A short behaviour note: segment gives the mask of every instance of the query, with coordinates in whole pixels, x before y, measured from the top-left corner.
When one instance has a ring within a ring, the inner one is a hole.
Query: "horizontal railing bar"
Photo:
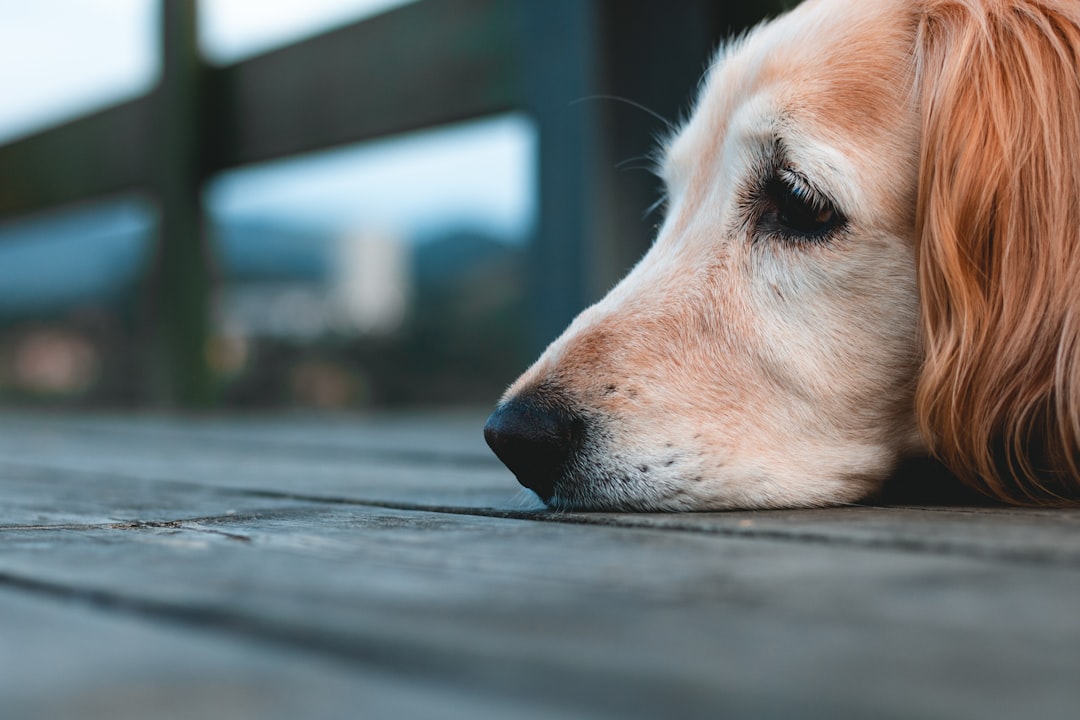
[[[217,71],[212,79],[210,105],[225,109],[218,114],[222,123],[208,126],[211,171],[511,110],[523,102],[518,56],[518,4],[501,0],[439,0],[417,3]]]
[[[140,188],[149,189],[146,134],[150,121],[151,101],[146,97],[103,110],[0,147],[0,216],[31,213],[51,206],[71,203],[98,196]]]
[[[519,3],[501,0],[442,0],[409,4],[389,12],[225,67],[205,66],[203,176],[238,166],[513,110],[524,105],[519,53],[520,13]],[[19,215],[112,193],[152,189],[150,142],[155,98],[152,94],[0,146],[0,216]]]

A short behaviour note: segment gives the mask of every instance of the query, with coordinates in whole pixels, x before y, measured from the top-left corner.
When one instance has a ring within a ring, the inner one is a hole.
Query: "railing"
[[[202,407],[214,401],[214,382],[206,360],[211,278],[199,190],[211,175],[232,167],[513,110],[525,110],[535,119],[540,141],[539,220],[529,281],[534,310],[532,334],[538,347],[554,336],[579,309],[602,293],[647,248],[652,230],[641,218],[656,189],[645,173],[618,172],[618,162],[644,154],[664,128],[654,117],[597,97],[623,96],[674,118],[687,103],[713,46],[726,31],[738,30],[777,7],[772,0],[726,8],[712,0],[425,0],[232,65],[217,68],[203,63],[196,48],[196,0],[162,0],[163,76],[157,89],[145,96],[0,147],[0,219],[121,192],[139,191],[155,198],[160,220],[149,302],[155,350],[151,355],[159,402]]]

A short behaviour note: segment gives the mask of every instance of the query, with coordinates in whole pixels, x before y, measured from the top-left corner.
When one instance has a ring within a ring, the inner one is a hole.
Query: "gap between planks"
[[[845,535],[833,532],[815,531],[803,528],[792,530],[756,527],[748,519],[733,525],[708,521],[691,513],[662,515],[571,512],[543,510],[515,510],[390,501],[221,486],[209,486],[170,479],[158,480],[142,477],[143,481],[166,483],[178,488],[197,489],[227,498],[259,498],[319,504],[364,507],[390,510],[491,518],[495,519],[568,524],[631,530],[686,533],[749,540],[757,540],[961,558],[1030,566],[1080,568],[1080,556],[1042,548],[988,547],[977,543],[892,536],[873,537]],[[139,530],[171,527],[191,531],[224,535],[237,540],[249,540],[246,536],[205,527],[207,523],[226,525],[248,516],[241,514],[219,515],[161,521],[124,521],[109,523],[71,524],[0,525],[0,533],[22,531]],[[936,512],[936,508],[904,507],[896,509]],[[891,508],[881,506],[883,513]]]

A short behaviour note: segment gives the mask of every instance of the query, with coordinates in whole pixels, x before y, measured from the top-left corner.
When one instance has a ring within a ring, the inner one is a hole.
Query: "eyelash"
[[[785,167],[773,171],[757,192],[753,206],[757,209],[758,215],[755,222],[760,236],[775,237],[793,244],[822,243],[830,241],[841,228],[848,222],[833,202],[810,185],[803,176],[790,168]]]
[[[816,209],[821,210],[831,206],[831,204],[825,199],[814,189],[799,175],[789,169],[783,169],[777,175],[777,180],[787,184],[790,189],[796,191],[801,199]]]
[[[810,184],[800,173],[789,167],[781,167],[773,170],[767,179],[742,204],[757,230],[757,236],[764,238],[776,238],[792,244],[824,243],[833,239],[837,232],[846,226],[847,220],[834,203]],[[820,226],[813,229],[800,231],[791,226],[791,219],[782,217],[791,212],[792,207],[782,207],[785,193],[811,212],[817,213],[815,220],[820,220]],[[664,188],[655,202],[647,208],[642,216],[646,220],[657,212],[661,220],[666,213],[669,196]]]

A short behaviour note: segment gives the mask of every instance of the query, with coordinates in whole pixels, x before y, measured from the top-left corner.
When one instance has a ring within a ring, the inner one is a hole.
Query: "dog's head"
[[[509,390],[484,430],[489,442],[520,480],[554,508],[676,509],[822,505],[861,500],[875,491],[903,457],[932,450],[963,478],[1000,497],[1024,502],[1067,494],[1076,476],[1080,407],[1080,3],[1062,0],[811,0],[726,47],[710,71],[690,120],[667,144],[660,169],[667,191],[667,215],[652,249],[607,297],[582,313]]]

